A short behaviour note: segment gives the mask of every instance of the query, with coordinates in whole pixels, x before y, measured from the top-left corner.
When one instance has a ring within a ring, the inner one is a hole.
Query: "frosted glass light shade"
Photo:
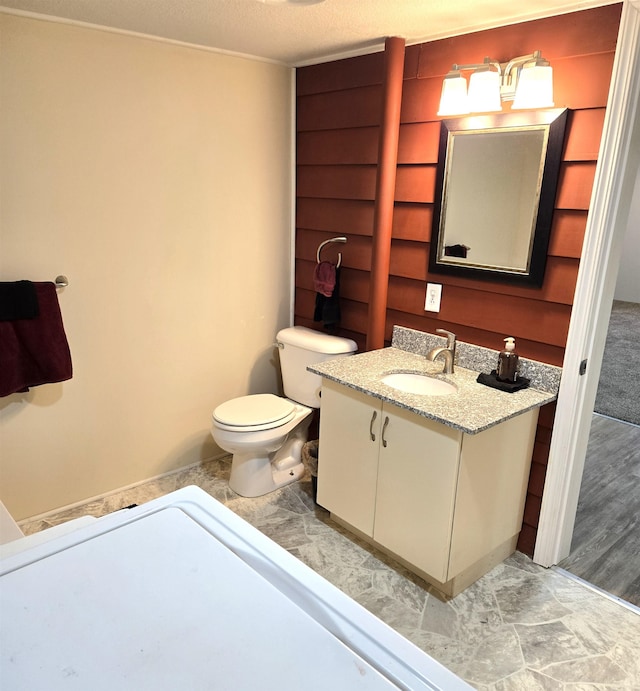
[[[500,91],[500,77],[497,71],[485,69],[481,69],[472,73],[469,84],[468,97],[468,103],[470,112],[493,112],[502,110]]]
[[[523,67],[520,74],[512,109],[522,109],[551,107],[554,105],[553,96],[553,85],[552,66],[539,66]]]
[[[467,92],[467,83],[465,78],[458,73],[452,73],[451,75],[447,75],[443,81],[440,104],[437,116],[444,116],[461,115],[470,113]]]

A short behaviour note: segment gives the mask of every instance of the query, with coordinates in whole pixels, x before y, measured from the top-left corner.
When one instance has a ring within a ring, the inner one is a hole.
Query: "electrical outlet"
[[[427,286],[425,304],[425,311],[438,312],[440,311],[441,298],[442,292],[442,285],[438,284],[428,283]]]

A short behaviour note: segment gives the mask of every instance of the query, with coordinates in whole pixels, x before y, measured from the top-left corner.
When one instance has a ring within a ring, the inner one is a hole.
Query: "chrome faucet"
[[[447,338],[447,343],[446,347],[439,347],[431,349],[426,355],[426,358],[431,361],[435,361],[441,354],[443,356],[444,364],[444,368],[443,372],[446,374],[452,374],[454,371],[454,367],[456,344],[456,335],[453,333],[443,329],[436,329],[436,333],[444,334]]]

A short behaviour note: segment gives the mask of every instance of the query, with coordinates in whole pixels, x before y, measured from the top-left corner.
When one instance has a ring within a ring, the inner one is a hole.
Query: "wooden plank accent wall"
[[[562,364],[604,118],[622,5],[616,4],[411,46],[406,49],[385,335],[388,343],[394,323],[432,333],[439,327],[455,332],[459,339],[499,350],[506,335],[514,335],[521,355],[557,365]],[[501,61],[539,49],[554,67],[554,96],[556,106],[570,109],[544,283],[541,288],[515,287],[501,283],[427,273],[438,149],[439,119],[436,115],[442,80],[451,65],[481,62],[486,54]],[[313,321],[314,296],[312,277],[318,243],[335,235],[346,235],[349,243],[327,250],[326,258],[339,249],[344,256],[341,276],[342,320],[340,333],[354,339],[363,350],[366,340],[378,134],[381,112],[383,53],[297,69],[297,175],[295,323],[321,329],[322,325]],[[519,549],[527,553],[533,552],[555,407],[555,403],[541,410]],[[443,284],[441,312],[424,312],[426,281]]]

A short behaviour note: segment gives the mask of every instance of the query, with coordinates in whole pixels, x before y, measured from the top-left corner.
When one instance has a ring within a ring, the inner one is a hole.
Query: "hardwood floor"
[[[635,605],[640,607],[640,427],[620,421],[594,414],[591,429],[570,555],[558,565],[562,568],[602,589]]]

